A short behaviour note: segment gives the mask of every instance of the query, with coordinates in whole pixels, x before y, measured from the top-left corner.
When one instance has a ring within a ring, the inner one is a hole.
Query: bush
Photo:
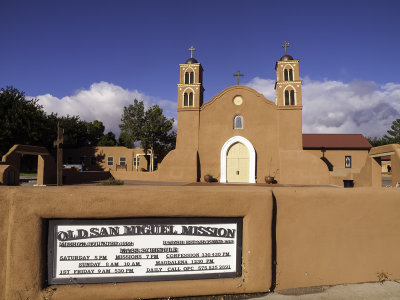
[[[100,182],[96,185],[123,185],[124,183],[124,182],[120,180],[116,180],[115,178],[111,177],[108,179]]]

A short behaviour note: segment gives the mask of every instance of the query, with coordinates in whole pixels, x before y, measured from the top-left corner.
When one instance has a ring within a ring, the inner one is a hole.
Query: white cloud
[[[98,120],[102,121],[106,128],[105,132],[111,130],[118,135],[120,131],[118,126],[121,118],[124,106],[132,105],[135,98],[144,102],[146,108],[157,103],[164,110],[164,114],[168,117],[173,117],[176,112],[176,102],[172,101],[159,99],[142,93],[136,90],[128,90],[114,84],[101,81],[103,82],[93,83],[88,90],[79,90],[73,95],[60,98],[55,97],[49,94],[41,95],[37,96],[39,102],[47,113],[54,112],[61,116],[70,115],[78,115],[82,120],[89,121]]]
[[[382,136],[390,127],[392,121],[400,117],[400,83],[387,83],[383,85],[357,80],[348,83],[330,80],[319,81],[305,77],[303,81],[303,133],[361,133],[367,136]],[[65,96],[60,99],[49,94],[36,96],[47,113],[55,112],[63,116],[68,115],[79,115],[81,119],[88,121],[99,120],[103,122],[107,131],[111,130],[118,135],[120,131],[118,127],[124,106],[132,104],[134,99],[143,100],[146,107],[157,104],[164,110],[164,115],[171,117],[176,117],[176,101],[160,99],[142,93],[137,90],[129,90],[107,82],[98,82],[91,85],[89,89],[81,90],[70,96]],[[256,77],[251,80],[248,85],[264,95],[271,101],[275,101],[275,80]],[[176,128],[176,119],[173,127]]]
[[[379,85],[374,82],[368,82],[357,80],[347,83],[339,81],[326,80],[322,81],[312,80],[307,76],[303,81],[302,91],[303,95],[303,133],[361,133],[367,136],[382,136],[389,129],[391,124],[395,119],[400,118],[400,83],[387,83],[383,85]],[[248,85],[264,95],[270,100],[275,101],[274,80],[260,78],[256,77],[250,81]]]

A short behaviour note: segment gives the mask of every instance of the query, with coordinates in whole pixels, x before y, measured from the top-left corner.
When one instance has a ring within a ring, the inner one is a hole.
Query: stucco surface
[[[272,195],[270,189],[261,189],[253,187],[246,187],[239,190],[234,187],[224,187],[217,189],[198,187],[154,187],[138,186],[99,187],[14,187],[0,188],[1,221],[2,223],[0,241],[8,241],[0,246],[0,261],[4,262],[0,277],[2,281],[0,293],[3,299],[129,299],[209,294],[244,293],[269,290],[271,283],[271,273],[264,270],[271,270],[271,248],[270,239],[271,233]],[[94,284],[45,286],[46,268],[46,219],[59,218],[99,218],[154,217],[169,217],[189,216],[230,217],[243,216],[243,241],[242,276],[237,278],[154,282],[144,282],[109,284]],[[6,243],[8,252],[3,252]]]
[[[295,188],[273,189],[277,202],[277,290],[300,287],[362,282],[377,281],[379,272],[387,272],[391,279],[400,279],[400,258],[398,254],[400,247],[400,190],[384,188],[331,189],[323,188],[303,189]]]

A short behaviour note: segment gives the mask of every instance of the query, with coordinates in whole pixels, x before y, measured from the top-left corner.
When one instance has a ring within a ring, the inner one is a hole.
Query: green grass
[[[37,173],[22,172],[20,172],[20,176],[26,176],[33,177],[37,177]]]
[[[105,186],[112,185],[123,185],[124,183],[124,182],[120,180],[116,180],[112,177],[109,178],[109,179],[102,181],[100,181],[97,185]]]

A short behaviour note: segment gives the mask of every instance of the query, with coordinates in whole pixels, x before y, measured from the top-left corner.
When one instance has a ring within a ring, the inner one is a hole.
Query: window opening
[[[236,117],[235,115],[234,122],[234,129],[243,129],[243,120],[242,116],[238,115]]]
[[[113,157],[107,157],[107,165],[113,165]]]
[[[345,156],[345,168],[351,168],[352,166],[352,157],[350,156]]]
[[[193,94],[191,91],[189,94],[189,104],[187,105],[192,106],[193,106]]]
[[[126,164],[126,157],[120,157],[120,159],[119,163],[121,166],[125,166]]]
[[[295,105],[294,90],[291,90],[290,93],[290,103],[291,105]]]

